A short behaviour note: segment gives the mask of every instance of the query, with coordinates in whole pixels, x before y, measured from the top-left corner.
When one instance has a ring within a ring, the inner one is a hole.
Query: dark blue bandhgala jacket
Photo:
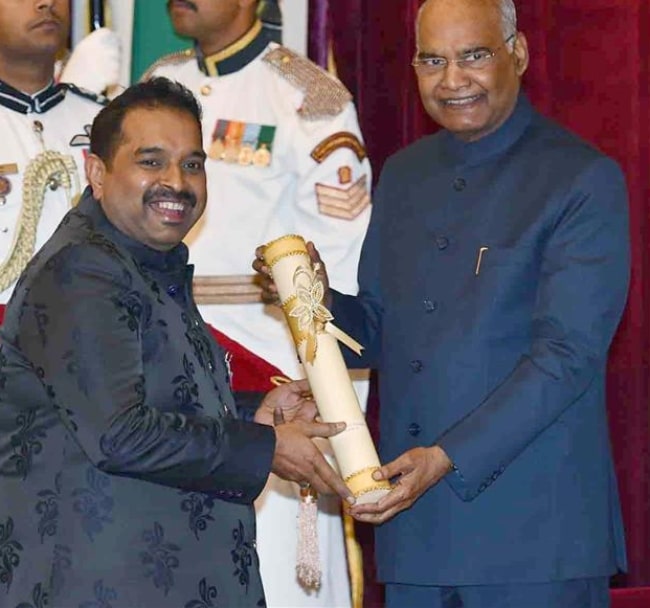
[[[607,575],[625,566],[624,538],[608,434],[605,401],[606,354],[624,307],[629,275],[627,200],[624,178],[616,163],[536,112],[521,94],[514,112],[497,131],[473,143],[464,143],[445,131],[423,139],[388,160],[381,177],[360,264],[360,297],[333,294],[335,322],[367,346],[363,360],[346,352],[348,364],[377,366],[380,384],[380,456],[385,463],[412,447],[440,444],[458,467],[411,507],[377,530],[378,567],[382,581],[428,585],[459,585],[546,581]]]

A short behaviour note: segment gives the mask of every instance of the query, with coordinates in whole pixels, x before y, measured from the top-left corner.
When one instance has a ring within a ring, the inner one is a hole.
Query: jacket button
[[[461,191],[466,187],[466,183],[465,179],[459,177],[453,180],[453,188],[457,191]]]
[[[436,311],[438,307],[438,303],[429,299],[425,299],[423,302],[424,309],[427,313],[431,313]]]
[[[178,286],[173,284],[167,287],[167,291],[168,295],[173,297],[174,296],[178,293]]]
[[[421,360],[412,360],[409,365],[414,373],[419,373],[423,368],[423,364]]]
[[[441,236],[436,238],[436,243],[439,250],[443,250],[447,248],[449,244],[449,241],[447,237]]]
[[[419,435],[421,431],[421,427],[417,423],[413,423],[409,425],[408,430],[409,434],[415,437],[415,436]]]

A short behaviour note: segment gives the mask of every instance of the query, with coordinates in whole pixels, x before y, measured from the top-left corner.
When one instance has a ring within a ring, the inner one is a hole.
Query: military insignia
[[[238,121],[230,121],[226,130],[225,136],[224,147],[222,158],[225,162],[232,163],[237,163],[242,144],[242,140],[244,131],[245,124]]]
[[[84,133],[75,135],[73,137],[69,143],[69,146],[74,147],[80,147],[82,146],[89,147],[90,143],[91,125],[84,125]]]
[[[260,148],[259,148],[254,152],[252,161],[255,166],[260,167],[268,167],[271,163],[271,151],[267,148],[265,143],[262,143]]]
[[[12,187],[10,180],[3,175],[0,175],[0,205],[4,205],[6,201],[6,197],[11,193]]]
[[[240,150],[238,158],[238,163],[242,166],[247,166],[253,163],[255,151],[253,147],[249,144],[243,143]]]
[[[306,58],[282,46],[278,46],[267,52],[262,61],[304,94],[301,106],[296,112],[305,120],[313,121],[339,115],[352,100],[352,96],[342,83]]]
[[[18,165],[15,163],[8,163],[6,164],[0,164],[0,206],[6,204],[6,197],[11,193],[12,187],[11,182],[7,176],[17,174],[18,172]]]
[[[159,68],[167,66],[178,66],[188,62],[196,58],[196,54],[194,49],[186,49],[171,53],[162,57],[149,66],[149,67],[140,78],[140,82],[144,82],[150,80]]]
[[[323,162],[334,152],[339,149],[346,148],[352,150],[355,154],[361,163],[367,156],[365,147],[358,137],[353,133],[346,131],[342,131],[333,134],[318,144],[312,151],[310,155],[319,164]]]
[[[64,88],[81,97],[92,101],[104,106],[108,104],[109,100],[105,95],[97,94],[92,91],[77,86],[71,83],[60,83]]]
[[[255,153],[261,133],[262,125],[254,124],[247,124],[244,129],[241,148],[238,159],[238,163],[242,166],[247,166],[253,164]]]
[[[343,188],[317,183],[315,187],[319,211],[321,214],[340,219],[352,220],[359,216],[370,204],[370,195],[368,191],[367,180],[367,176],[363,175],[348,188]]]
[[[15,163],[6,163],[4,164],[0,164],[0,176],[13,175],[18,173],[18,165]]]
[[[208,157],[213,160],[222,160],[225,147],[224,143],[226,131],[228,126],[228,121],[224,120],[218,120],[213,131],[211,138],[211,142],[207,152]]]
[[[270,165],[272,160],[272,148],[275,137],[276,126],[264,125],[219,119],[213,131],[207,153],[209,158],[216,161],[222,161],[243,166],[250,166],[265,167]]]
[[[345,185],[351,183],[352,179],[352,171],[351,167],[347,166],[343,166],[338,169],[337,173],[339,178],[339,184]]]

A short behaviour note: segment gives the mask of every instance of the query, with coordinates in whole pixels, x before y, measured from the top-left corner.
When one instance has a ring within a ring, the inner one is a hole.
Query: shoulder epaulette
[[[302,106],[298,109],[298,114],[306,120],[317,120],[338,115],[352,99],[352,95],[340,81],[306,58],[283,46],[278,46],[269,51],[262,60],[295,87],[302,91],[304,95]]]
[[[150,79],[156,70],[161,67],[179,65],[185,63],[189,60],[194,59],[196,55],[194,48],[189,48],[183,50],[168,54],[155,61],[144,73],[139,80],[142,82]]]
[[[94,93],[93,91],[79,87],[74,84],[70,83],[63,83],[66,89],[71,92],[79,96],[90,100],[101,105],[107,105],[109,101],[107,97],[103,95]]]

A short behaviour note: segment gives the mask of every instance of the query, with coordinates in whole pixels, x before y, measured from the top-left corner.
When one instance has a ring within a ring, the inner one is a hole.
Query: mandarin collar
[[[167,273],[183,269],[187,266],[188,256],[188,249],[185,244],[181,243],[169,251],[159,251],[149,247],[125,234],[116,228],[105,215],[100,203],[92,196],[91,187],[87,186],[77,207],[82,214],[90,218],[96,231],[107,237],[118,245],[126,249],[139,264],[153,270]]]
[[[58,104],[64,99],[67,89],[66,85],[62,83],[55,84],[53,80],[45,88],[33,95],[29,95],[16,89],[4,81],[0,80],[0,105],[23,114],[35,113],[42,114]]]
[[[272,40],[258,19],[248,32],[235,42],[218,52],[208,56],[204,55],[198,45],[194,45],[199,69],[206,75],[215,77],[227,75],[238,71],[247,65],[263,52]]]
[[[524,133],[531,121],[534,111],[530,102],[524,93],[520,91],[514,110],[505,122],[495,131],[473,142],[465,142],[448,131],[443,131],[441,135],[443,139],[443,145],[448,157],[454,164],[467,165],[477,164],[510,148]]]

